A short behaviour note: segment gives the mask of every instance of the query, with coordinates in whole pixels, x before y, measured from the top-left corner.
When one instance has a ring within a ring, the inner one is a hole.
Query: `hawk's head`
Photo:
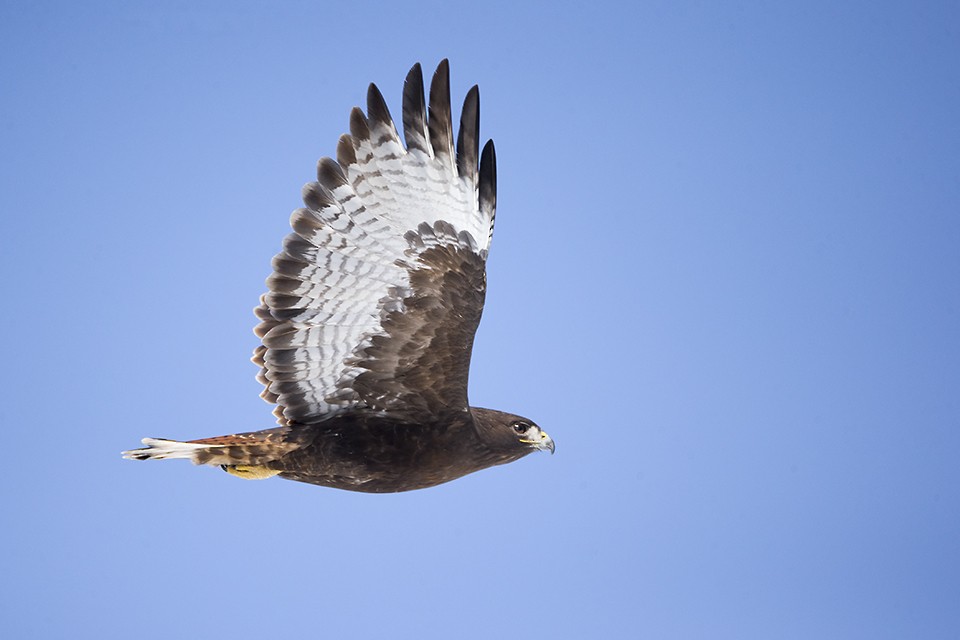
[[[503,453],[512,460],[537,450],[554,453],[555,445],[550,436],[531,420],[513,414],[487,409],[471,408],[478,434],[487,446]]]

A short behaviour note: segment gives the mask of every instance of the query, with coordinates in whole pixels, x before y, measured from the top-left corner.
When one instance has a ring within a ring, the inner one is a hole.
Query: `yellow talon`
[[[262,466],[242,465],[221,465],[224,471],[237,477],[250,480],[258,480],[270,478],[282,472]]]

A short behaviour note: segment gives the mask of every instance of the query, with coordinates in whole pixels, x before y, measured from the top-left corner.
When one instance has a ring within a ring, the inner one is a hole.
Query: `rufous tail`
[[[196,464],[227,466],[248,465],[262,465],[277,459],[305,444],[301,433],[297,433],[290,427],[280,427],[261,431],[221,436],[196,440],[186,441],[152,438],[145,438],[141,441],[146,447],[122,452],[124,458],[136,460],[187,459]]]

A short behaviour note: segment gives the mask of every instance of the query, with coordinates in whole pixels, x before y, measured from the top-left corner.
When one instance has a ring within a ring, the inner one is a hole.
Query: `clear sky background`
[[[5,365],[0,373],[3,451],[0,637],[11,638],[307,637],[312,638],[958,638],[960,631],[960,9],[955,2],[688,3],[360,2],[5,2],[0,5],[0,227]],[[551,432],[558,449],[426,491],[395,495],[353,494],[280,480],[249,482],[184,462],[134,463],[119,458],[143,436],[192,438],[273,426],[248,357],[255,344],[252,310],[305,184],[375,80],[397,116],[405,72],[418,60],[431,72],[442,57],[450,58],[455,103],[474,82],[481,86],[482,135],[497,142],[500,185],[487,308],[477,339],[470,389],[472,403],[527,414]]]

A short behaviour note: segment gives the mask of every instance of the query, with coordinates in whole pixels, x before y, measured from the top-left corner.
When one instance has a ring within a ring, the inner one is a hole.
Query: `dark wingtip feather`
[[[258,306],[253,309],[254,313],[257,318],[262,321],[268,321],[272,319],[270,312],[266,305],[265,300],[265,294],[261,294]]]
[[[378,87],[373,82],[368,86],[367,101],[367,116],[370,123],[382,124],[388,128],[394,128],[394,124],[385,101]]]
[[[448,162],[452,162],[454,153],[450,102],[449,65],[446,58],[439,63],[431,82],[429,102],[429,120],[428,125],[430,140],[435,156],[439,158],[446,158]]]
[[[328,206],[336,204],[336,201],[327,189],[322,185],[316,182],[305,184],[301,192],[303,202],[310,210],[318,211]]]
[[[317,170],[318,180],[323,186],[332,191],[343,185],[347,184],[347,180],[343,173],[340,164],[328,157],[323,157],[318,162]]]
[[[484,147],[481,156],[479,172],[479,199],[480,209],[489,216],[492,220],[495,214],[496,206],[496,184],[497,180],[496,171],[496,158],[493,140],[489,140]]]
[[[457,144],[457,168],[460,176],[469,178],[475,184],[477,173],[479,128],[479,87],[475,84],[468,92],[465,98],[462,112]]]
[[[409,71],[404,82],[402,110],[402,120],[404,132],[404,138],[408,149],[418,149],[427,153],[431,153],[427,125],[427,117],[421,64],[417,63]]]
[[[353,138],[360,140],[367,140],[371,137],[366,117],[362,110],[358,107],[354,107],[351,111],[350,118],[350,132]]]
[[[276,320],[273,319],[271,315],[269,320],[262,321],[254,328],[254,332],[257,336],[257,337],[262,339],[269,331],[279,324]]]
[[[337,150],[337,160],[344,170],[349,166],[357,163],[355,144],[352,138],[349,134],[342,134],[338,141]]]

